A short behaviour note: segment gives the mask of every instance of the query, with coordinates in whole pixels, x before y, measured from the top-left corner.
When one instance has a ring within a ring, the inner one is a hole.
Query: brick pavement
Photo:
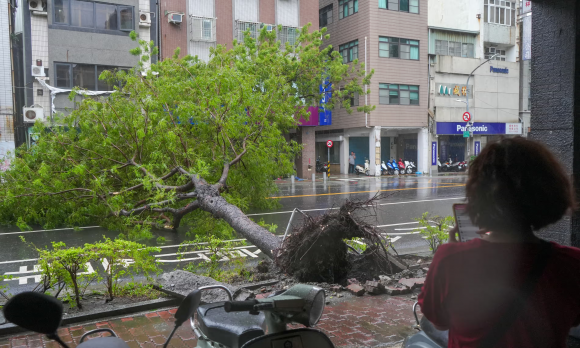
[[[337,347],[376,347],[390,345],[401,340],[408,335],[414,332],[412,328],[414,321],[411,309],[413,301],[405,297],[390,297],[386,295],[379,296],[367,296],[349,299],[342,302],[326,306],[325,311],[317,327],[327,333]],[[123,339],[127,342],[130,348],[160,348],[173,326],[173,315],[177,309],[172,309],[94,323],[72,325],[59,329],[60,337],[73,348],[77,345],[81,335],[85,332],[98,328],[111,328]],[[58,344],[39,334],[24,334],[17,336],[0,338],[0,348],[59,348]],[[197,341],[188,323],[184,323],[178,330],[170,343],[170,347],[183,348],[194,348]]]

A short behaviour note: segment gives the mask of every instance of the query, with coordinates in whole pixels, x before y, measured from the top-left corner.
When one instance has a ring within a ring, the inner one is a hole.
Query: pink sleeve
[[[433,324],[439,327],[449,327],[449,318],[444,303],[447,296],[447,273],[445,269],[445,262],[442,262],[446,255],[446,245],[442,245],[437,251],[429,268],[424,285],[418,299],[421,311]]]

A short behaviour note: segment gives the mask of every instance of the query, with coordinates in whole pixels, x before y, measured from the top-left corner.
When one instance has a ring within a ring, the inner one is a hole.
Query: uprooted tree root
[[[396,273],[407,267],[395,257],[389,253],[381,236],[374,227],[365,221],[370,216],[364,212],[375,211],[373,202],[377,200],[378,196],[368,201],[356,202],[347,200],[338,210],[331,210],[320,217],[312,217],[307,215],[305,223],[296,229],[285,240],[277,255],[276,262],[282,271],[295,277],[298,281],[309,282],[323,282],[344,284],[350,278],[355,278],[360,281],[371,280],[381,275]],[[360,237],[366,245],[366,250],[360,254],[348,246],[345,241]]]

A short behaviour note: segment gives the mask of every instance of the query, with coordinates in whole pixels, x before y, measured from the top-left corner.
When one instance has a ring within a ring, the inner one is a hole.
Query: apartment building
[[[429,2],[429,111],[430,163],[432,172],[437,171],[437,156],[443,161],[450,158],[454,161],[461,161],[472,155],[477,155],[487,142],[505,135],[519,135],[523,133],[523,121],[520,117],[520,84],[519,47],[518,43],[519,29],[517,18],[518,5],[516,1],[492,0],[473,0],[463,1],[440,0]],[[466,130],[466,120],[463,116],[467,109],[467,103],[469,108],[470,120],[473,124],[472,135]],[[486,62],[492,56],[493,60]]]
[[[10,36],[12,32],[12,24],[11,13],[16,1],[0,0],[0,170],[8,164],[10,160],[8,153],[14,151],[14,138],[13,115],[14,110],[12,74],[11,39]]]
[[[339,165],[341,173],[347,173],[349,154],[355,152],[357,164],[364,165],[365,159],[369,159],[371,175],[380,175],[380,163],[395,158],[402,158],[416,162],[419,172],[428,172],[428,133],[427,129],[428,95],[428,7],[427,0],[319,0],[320,27],[327,27],[331,45],[342,54],[344,64],[350,64],[357,59],[366,64],[366,70],[375,69],[370,87],[371,94],[366,96],[352,95],[351,105],[375,105],[377,109],[368,115],[354,111],[349,115],[343,107],[332,110],[332,124],[316,127],[316,155],[326,160],[326,141],[331,140],[335,143],[330,152],[330,161]]]
[[[318,0],[313,0],[169,0],[161,2],[159,10],[160,48],[161,59],[173,56],[175,50],[179,47],[181,57],[189,54],[207,62],[210,57],[210,47],[215,47],[218,43],[231,49],[234,38],[241,41],[245,31],[249,30],[252,37],[256,38],[264,26],[271,30],[277,25],[282,25],[282,31],[278,33],[278,39],[284,42],[294,43],[298,36],[298,32],[305,24],[312,23],[311,30],[318,30]],[[309,121],[301,120],[301,125],[296,132],[288,136],[305,146],[296,162],[296,173],[298,177],[309,177],[314,171],[315,160],[314,143],[314,127],[319,124],[318,107],[309,107],[310,115]],[[173,16],[181,16],[182,22],[173,21]]]
[[[16,145],[33,142],[35,135],[30,132],[31,127],[36,119],[52,122],[59,114],[69,114],[75,107],[75,102],[81,101],[83,96],[79,95],[72,101],[67,97],[74,86],[84,89],[86,94],[91,96],[108,95],[114,87],[97,79],[104,70],[130,69],[138,63],[139,59],[128,52],[138,44],[129,38],[130,31],[136,31],[141,39],[151,40],[152,11],[149,0],[117,0],[95,1],[65,0],[28,0],[21,3],[14,13],[15,23],[15,36],[21,37],[20,48],[22,79],[16,78],[18,94],[16,98],[19,102],[16,109],[15,121],[17,128],[24,129],[24,137],[17,138]]]

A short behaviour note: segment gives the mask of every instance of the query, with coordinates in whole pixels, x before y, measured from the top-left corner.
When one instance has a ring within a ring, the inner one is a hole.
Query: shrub
[[[422,235],[429,245],[431,251],[435,253],[440,245],[444,244],[449,239],[449,229],[455,222],[453,216],[443,217],[432,215],[427,212],[418,219],[415,220],[419,222],[420,228],[415,229],[414,232],[418,232]]]

